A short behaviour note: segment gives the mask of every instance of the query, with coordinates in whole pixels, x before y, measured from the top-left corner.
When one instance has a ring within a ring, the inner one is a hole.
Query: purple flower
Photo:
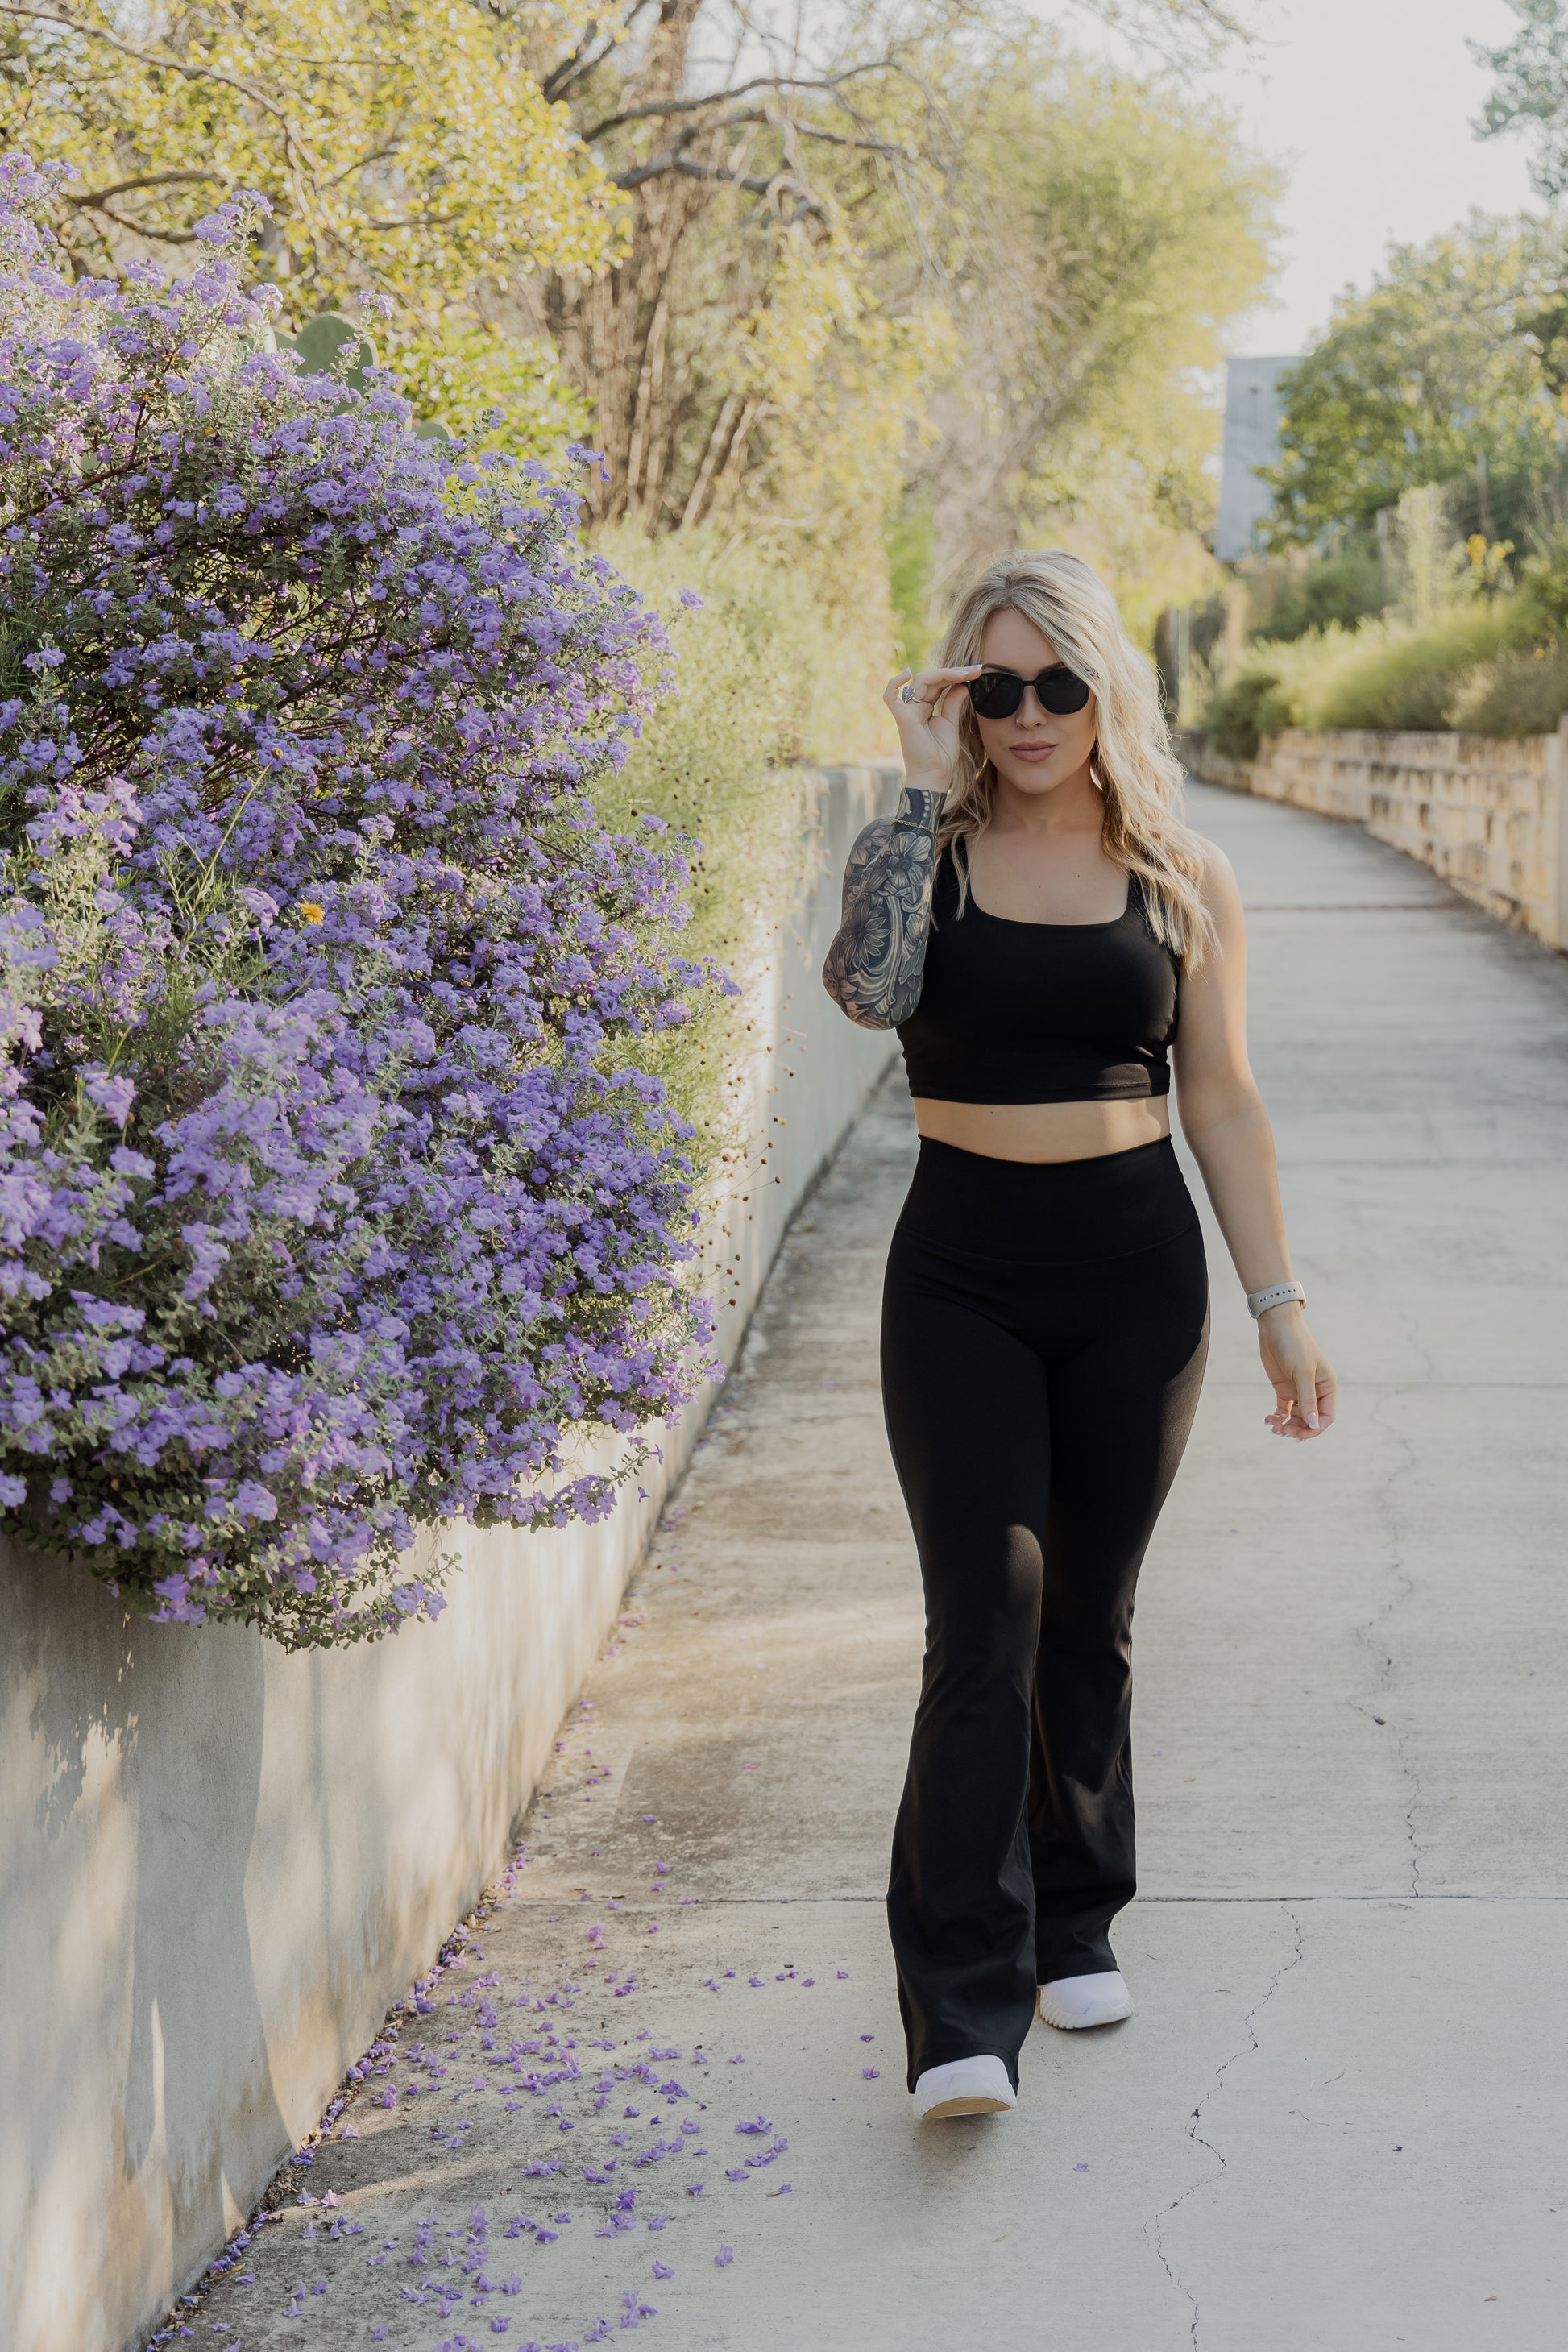
[[[732,2248],[728,2245],[721,2245],[714,2259],[715,2267],[727,2267],[734,2259]]]
[[[660,1037],[726,982],[684,949],[689,845],[658,826],[612,831],[594,806],[668,675],[668,644],[658,617],[576,540],[576,488],[501,458],[420,442],[389,388],[357,393],[256,348],[268,311],[237,275],[257,206],[236,198],[201,226],[213,253],[181,284],[140,263],[123,288],[38,273],[55,176],[14,150],[0,162],[0,488],[14,519],[0,544],[0,597],[22,654],[16,692],[0,702],[0,769],[16,883],[0,918],[0,1517],[7,1533],[78,1557],[162,1622],[247,1619],[292,1647],[371,1638],[439,1613],[446,1558],[411,1577],[402,1566],[416,1531],[460,1518],[530,1528],[603,1517],[641,1461],[639,1432],[675,1415],[703,1379],[711,1313],[692,1293],[693,1141],[656,1071]],[[615,1475],[574,1466],[582,1432],[626,1441]]]
[[[118,1125],[123,1125],[134,1102],[136,1090],[132,1081],[126,1076],[113,1076],[99,1071],[87,1071],[83,1077],[84,1089],[91,1100]]]

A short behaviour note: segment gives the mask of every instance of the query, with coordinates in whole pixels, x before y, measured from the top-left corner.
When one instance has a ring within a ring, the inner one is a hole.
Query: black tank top
[[[1084,925],[1039,924],[995,918],[979,908],[971,893],[960,916],[957,877],[949,853],[938,866],[921,996],[913,1013],[899,1028],[912,1097],[994,1105],[1142,1098],[1170,1092],[1168,1050],[1177,1022],[1177,961],[1152,933],[1138,877],[1129,875],[1126,909],[1111,922]]]

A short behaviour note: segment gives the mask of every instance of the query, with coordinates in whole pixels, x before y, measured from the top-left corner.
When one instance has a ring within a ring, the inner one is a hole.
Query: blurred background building
[[[1256,530],[1271,510],[1272,492],[1258,470],[1279,463],[1282,405],[1279,390],[1281,373],[1297,362],[1293,356],[1230,358],[1226,363],[1226,390],[1220,489],[1214,552],[1222,562],[1233,562],[1256,550]]]

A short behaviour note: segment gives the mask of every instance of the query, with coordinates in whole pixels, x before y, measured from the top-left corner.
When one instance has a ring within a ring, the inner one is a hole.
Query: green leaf
[[[305,322],[291,344],[303,373],[332,373],[354,390],[364,390],[367,373],[378,364],[375,345],[370,337],[338,313],[322,312]],[[280,347],[286,339],[279,337]]]

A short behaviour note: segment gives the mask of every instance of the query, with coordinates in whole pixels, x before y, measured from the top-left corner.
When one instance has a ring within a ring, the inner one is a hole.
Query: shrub
[[[1514,738],[1554,732],[1563,713],[1568,711],[1568,646],[1560,641],[1536,649],[1507,656],[1494,666],[1476,671],[1455,708],[1455,723],[1466,730],[1497,738]]]
[[[293,1647],[367,1636],[438,1607],[439,1570],[397,1581],[413,1529],[454,1517],[530,1527],[609,1508],[612,1482],[574,1474],[581,1432],[633,1432],[689,1394],[707,1322],[680,1279],[692,1220],[690,1139],[648,1062],[716,979],[684,946],[686,866],[662,822],[614,829],[588,796],[613,781],[668,659],[658,615],[574,535],[575,497],[532,466],[422,445],[384,381],[362,394],[262,350],[266,309],[242,295],[223,247],[247,228],[243,205],[204,225],[216,257],[179,288],[138,269],[128,291],[55,277],[32,215],[47,179],[15,155],[0,167],[0,790],[6,866],[0,940],[6,1066],[0,1100],[0,1528],[77,1555],[158,1620],[246,1619]]]
[[[1261,732],[1274,726],[1289,723],[1288,712],[1279,700],[1280,681],[1274,670],[1246,668],[1214,695],[1204,721],[1215,748],[1226,757],[1251,760],[1258,755]]]
[[[1437,730],[1452,727],[1468,691],[1499,655],[1512,625],[1508,598],[1474,594],[1441,607],[1421,629],[1399,619],[1363,621],[1354,630],[1331,627],[1289,643],[1273,643],[1259,650],[1211,703],[1205,724],[1216,747],[1240,757],[1255,757],[1260,733],[1293,725],[1310,729]]]
[[[1452,709],[1469,675],[1494,657],[1503,638],[1507,616],[1503,601],[1477,595],[1437,611],[1425,628],[1414,629],[1401,622],[1372,623],[1324,641],[1315,664],[1309,641],[1302,641],[1300,667],[1287,674],[1293,706],[1302,712],[1301,723],[1319,728],[1439,730],[1453,725]]]
[[[752,979],[816,874],[801,761],[856,749],[856,735],[886,721],[879,696],[864,686],[865,653],[847,658],[807,579],[708,529],[650,540],[628,525],[601,535],[597,544],[662,615],[676,658],[674,689],[661,699],[599,803],[607,816],[631,826],[652,812],[695,839],[692,858],[690,951],[715,959],[742,981]],[[710,1154],[741,1149],[752,1106],[743,1078],[749,1011],[744,997],[708,991],[687,1023],[662,1033],[652,1062]]]
[[[1381,611],[1387,594],[1381,563],[1375,551],[1351,550],[1316,562],[1301,574],[1287,573],[1279,580],[1270,611],[1254,632],[1256,641],[1289,642],[1331,625],[1349,625]]]

